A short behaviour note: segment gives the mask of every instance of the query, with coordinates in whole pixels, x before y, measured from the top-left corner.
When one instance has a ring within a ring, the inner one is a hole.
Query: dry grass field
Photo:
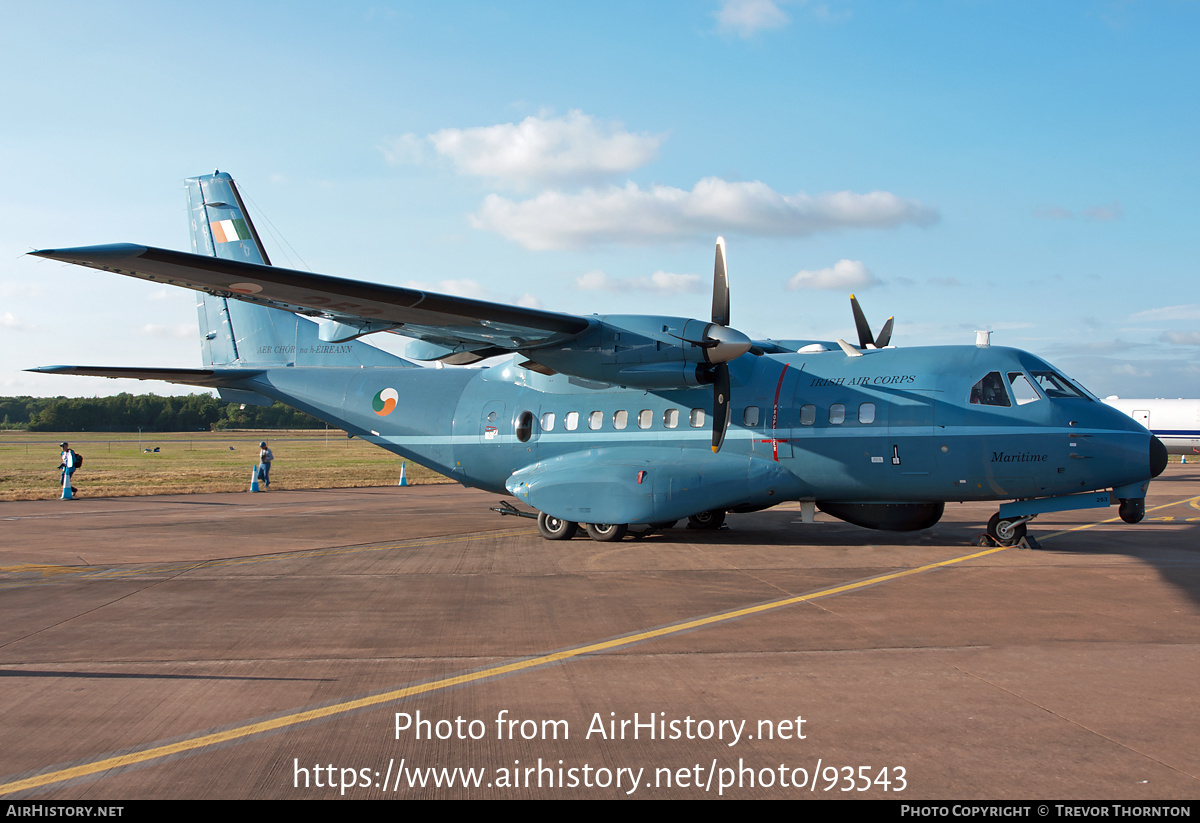
[[[267,440],[275,456],[271,474],[272,489],[335,488],[394,485],[399,482],[401,458],[338,430],[277,430],[176,433],[88,433],[0,432],[0,501],[50,499],[61,497],[58,444],[66,439],[85,462],[75,475],[73,484],[82,497],[103,497],[238,491],[248,490],[258,455],[258,442]],[[410,484],[453,482],[410,461],[406,463],[406,478]]]

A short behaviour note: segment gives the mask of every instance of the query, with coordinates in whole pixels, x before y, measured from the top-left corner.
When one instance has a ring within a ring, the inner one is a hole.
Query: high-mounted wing
[[[130,244],[108,245],[35,251],[34,255],[281,309],[327,321],[322,330],[322,339],[335,343],[368,333],[389,330],[422,340],[446,353],[471,352],[480,357],[562,343],[579,336],[591,326],[587,318],[334,277],[270,266]]]

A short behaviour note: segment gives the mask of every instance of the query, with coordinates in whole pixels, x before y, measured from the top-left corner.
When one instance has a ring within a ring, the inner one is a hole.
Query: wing
[[[377,331],[392,331],[426,342],[424,360],[465,354],[474,359],[512,351],[559,345],[580,335],[591,327],[591,321],[576,316],[444,295],[226,259],[129,244],[31,251],[36,256],[188,288],[322,319],[321,339],[334,343]]]

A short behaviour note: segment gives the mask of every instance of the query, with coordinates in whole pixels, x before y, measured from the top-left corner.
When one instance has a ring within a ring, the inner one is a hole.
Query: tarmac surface
[[[949,505],[943,522],[928,531],[901,535],[859,529],[823,515],[803,526],[797,505],[729,518],[729,528],[715,533],[681,528],[616,544],[542,541],[532,520],[494,515],[495,495],[448,486],[92,499],[67,500],[0,504],[0,797],[59,801],[154,798],[633,798],[1190,799],[1200,797],[1200,468],[1173,463],[1151,487],[1146,521],[1134,527],[1119,522],[1115,508],[1044,515],[1029,527],[1042,550],[980,548],[973,544],[996,504]]]

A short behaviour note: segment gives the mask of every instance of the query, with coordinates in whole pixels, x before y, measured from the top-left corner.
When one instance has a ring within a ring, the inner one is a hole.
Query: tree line
[[[224,402],[213,396],[201,394],[167,397],[123,393],[115,396],[95,398],[70,398],[0,397],[0,428],[36,431],[145,432],[168,432],[242,428],[259,429],[291,429],[324,428],[325,422],[277,402],[270,406],[251,406]]]

